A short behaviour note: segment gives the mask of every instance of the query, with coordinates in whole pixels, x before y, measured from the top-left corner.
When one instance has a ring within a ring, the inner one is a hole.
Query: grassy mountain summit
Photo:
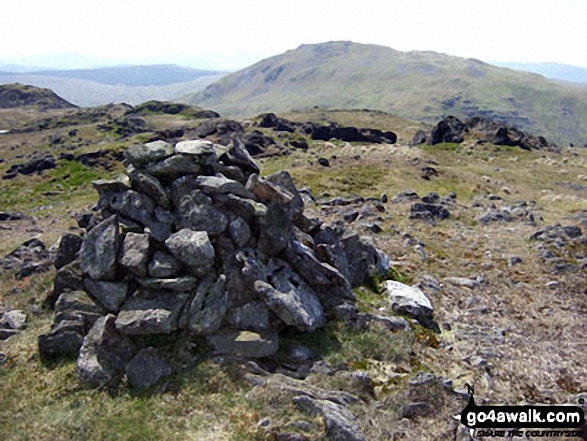
[[[0,109],[10,109],[22,107],[32,107],[40,109],[60,109],[75,108],[76,106],[60,97],[51,90],[17,83],[0,86]]]
[[[184,97],[189,103],[215,109],[225,115],[241,116],[270,111],[280,111],[317,106],[344,108],[366,108],[388,112],[404,117],[433,123],[448,114],[463,118],[478,115],[501,121],[561,143],[587,143],[587,86],[557,83],[538,75],[496,67],[477,60],[460,58],[432,52],[402,52],[381,46],[338,41],[319,44],[304,45],[231,74],[193,95]]]

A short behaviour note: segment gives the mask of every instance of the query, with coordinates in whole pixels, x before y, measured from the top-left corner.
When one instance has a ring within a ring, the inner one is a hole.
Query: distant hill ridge
[[[197,93],[183,97],[182,101],[218,111],[225,116],[250,116],[267,112],[281,112],[318,106],[338,108],[366,108],[388,112],[406,118],[433,123],[450,114],[463,119],[479,115],[494,121],[502,122],[545,137],[552,142],[587,144],[587,86],[556,82],[535,74],[497,67],[477,60],[460,58],[432,52],[400,52],[387,47],[338,41],[328,43],[304,45],[280,55],[263,60],[247,68],[228,75]]]
[[[10,109],[24,107],[32,107],[40,109],[64,109],[77,107],[60,97],[52,91],[48,89],[39,88],[28,85],[23,85],[17,84],[4,85],[0,86],[0,109]]]

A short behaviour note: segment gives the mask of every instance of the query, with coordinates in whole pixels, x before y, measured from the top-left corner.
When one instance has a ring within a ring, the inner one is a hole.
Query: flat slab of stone
[[[176,143],[175,149],[176,153],[194,156],[197,162],[203,165],[210,165],[217,161],[217,157],[216,150],[212,142],[205,140],[189,140]]]
[[[144,167],[153,162],[162,160],[174,154],[174,149],[172,145],[163,141],[154,141],[149,143],[134,145],[128,148],[124,153],[125,158],[134,166],[140,168]]]
[[[208,337],[208,339],[218,353],[225,355],[229,355],[240,356],[248,358],[261,358],[273,355],[277,352],[279,345],[277,331],[271,331],[257,333],[249,331],[230,330],[226,330],[222,332]]]
[[[136,279],[143,288],[151,290],[164,290],[186,292],[194,290],[198,285],[198,279],[191,276],[183,276],[176,278],[152,278]]]

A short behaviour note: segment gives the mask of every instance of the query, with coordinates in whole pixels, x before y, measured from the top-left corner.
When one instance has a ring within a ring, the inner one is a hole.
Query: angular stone
[[[241,217],[237,217],[230,222],[228,227],[230,236],[235,245],[240,248],[244,247],[248,243],[251,238],[251,231],[249,226]]]
[[[218,334],[209,336],[208,339],[218,353],[228,355],[239,356],[249,358],[260,358],[272,356],[277,352],[279,344],[277,332],[273,330],[261,333],[257,333],[249,331],[240,331],[227,329]]]
[[[341,240],[341,245],[347,260],[350,277],[349,281],[352,286],[357,286],[364,282],[364,281],[369,274],[369,260],[364,245],[357,234],[353,232],[349,232],[344,234]]]
[[[175,149],[176,153],[194,156],[197,163],[204,165],[210,165],[216,162],[218,159],[214,145],[212,142],[204,140],[189,140],[176,143]]]
[[[110,314],[98,319],[83,341],[77,362],[77,373],[81,381],[92,387],[97,388],[112,384],[122,376],[124,368],[134,356],[136,349],[130,340],[116,330],[116,317]]]
[[[119,226],[118,221],[116,216],[112,216],[107,219],[96,226],[85,236],[80,252],[80,266],[83,273],[96,280],[115,280],[117,268],[116,260],[120,244]]]
[[[284,258],[290,265],[317,293],[322,303],[325,307],[333,307],[348,302],[354,302],[355,298],[350,284],[338,270],[327,264],[320,262],[311,250],[296,240],[290,240],[288,243],[284,253]]]
[[[121,310],[116,321],[116,327],[122,334],[133,335],[168,334],[178,329],[178,322],[181,311],[188,297],[188,293],[168,292],[163,291],[156,293],[144,292],[137,296],[128,298]]]
[[[128,382],[133,389],[145,389],[154,385],[162,378],[171,374],[172,369],[161,354],[154,347],[148,347],[140,350],[134,357],[126,367],[126,373]]]
[[[181,264],[174,257],[167,253],[163,251],[156,251],[151,261],[148,266],[148,272],[151,277],[162,278],[171,278],[177,275],[181,269]]]
[[[304,209],[304,203],[299,193],[296,188],[295,184],[292,177],[289,172],[283,170],[267,177],[266,179],[270,182],[291,193],[293,197],[291,203],[291,207],[294,213],[302,213]]]
[[[150,224],[152,220],[155,204],[151,198],[141,193],[139,193],[133,190],[129,190],[118,194],[114,197],[110,203],[111,209],[125,217],[138,222],[145,226]]]
[[[147,265],[150,259],[149,240],[149,235],[145,234],[129,233],[125,236],[118,260],[121,265],[137,277],[145,277],[147,274]]]
[[[136,279],[143,288],[154,291],[159,290],[186,292],[194,290],[198,285],[198,281],[195,277],[189,276],[183,276],[176,278],[154,278]]]
[[[260,170],[258,166],[249,154],[243,142],[235,135],[226,153],[222,154],[219,160],[228,166],[236,166],[248,174],[254,173],[258,174]]]
[[[200,285],[193,300],[189,306],[189,314],[188,329],[195,334],[206,335],[212,334],[218,330],[226,312],[228,299],[224,287],[226,280],[226,276],[222,275],[216,280],[209,278],[203,281]]]
[[[42,357],[51,357],[59,355],[78,355],[84,339],[83,333],[79,332],[79,328],[65,326],[61,326],[48,333],[39,335],[38,340],[38,346]]]
[[[144,193],[145,194],[158,204],[164,207],[168,207],[170,203],[169,198],[163,186],[155,177],[137,170],[133,170],[129,175],[131,185],[133,189],[140,193]]]
[[[214,250],[206,232],[202,231],[195,231],[188,229],[183,229],[172,235],[164,242],[167,249],[174,257],[187,266],[192,267],[204,266],[213,263],[215,255]]]
[[[200,165],[196,163],[192,157],[188,155],[176,155],[156,163],[148,167],[146,171],[150,174],[162,179],[168,180],[175,179],[181,176],[190,175],[197,175],[201,169]]]
[[[242,184],[236,181],[227,178],[221,175],[222,176],[197,176],[196,182],[199,188],[206,194],[222,194],[229,193],[244,197],[253,196],[247,192]]]
[[[57,271],[54,280],[54,290],[48,295],[46,300],[50,307],[54,307],[55,303],[61,294],[67,291],[74,291],[83,290],[84,288],[83,276],[80,268],[80,264],[79,260],[74,260],[74,261],[66,265]]]
[[[59,242],[56,254],[54,264],[56,269],[58,270],[75,260],[83,242],[82,238],[77,235],[68,233],[62,236]]]
[[[225,195],[215,195],[214,200],[221,204],[222,207],[238,216],[242,217],[247,222],[251,222],[252,220],[261,218],[266,216],[268,210],[266,205],[255,201],[230,194]]]
[[[270,256],[277,256],[285,249],[287,244],[293,233],[293,219],[291,210],[285,205],[273,202],[268,205],[267,215],[259,219],[259,225],[260,233],[258,245],[259,250]]]
[[[101,179],[92,181],[92,185],[96,191],[100,194],[107,192],[111,192],[116,193],[125,191],[129,189],[128,179],[125,175],[122,179]]]
[[[393,281],[386,281],[385,285],[388,295],[388,300],[393,310],[399,313],[407,315],[416,319],[420,319],[426,317],[431,317],[433,313],[433,308],[430,301],[420,289],[408,286],[399,282]]]
[[[252,174],[249,178],[245,188],[253,193],[263,202],[276,202],[280,204],[288,204],[292,201],[294,197],[290,192],[278,185],[277,185],[270,181],[265,180],[261,180],[257,174]]]
[[[269,311],[265,304],[259,301],[253,301],[232,309],[227,313],[227,320],[229,324],[235,328],[243,330],[263,331],[269,328]]]
[[[194,230],[207,232],[210,235],[218,235],[225,231],[228,223],[228,217],[212,205],[212,200],[199,191],[196,191],[191,194],[184,196],[175,204],[177,223],[177,228],[188,228]]]
[[[237,253],[237,259],[243,266],[242,273],[247,281],[258,295],[273,312],[287,325],[294,326],[303,332],[308,331],[313,331],[325,324],[324,310],[316,294],[310,286],[296,273],[291,268],[286,262],[276,258],[268,259],[257,251],[249,250],[244,250]]]
[[[26,314],[21,310],[12,310],[4,313],[3,317],[6,322],[11,329],[17,330],[21,330],[26,328]]]
[[[174,154],[174,150],[173,146],[163,141],[156,141],[145,144],[139,145],[134,145],[128,148],[124,153],[125,158],[135,167],[142,168],[153,162],[160,161]]]
[[[105,312],[104,308],[96,303],[85,291],[77,291],[69,292],[70,291],[62,293],[55,304],[55,313],[68,310],[83,311],[103,315]]]
[[[125,283],[102,281],[97,281],[87,277],[84,281],[84,285],[88,293],[94,297],[107,310],[113,313],[117,313],[126,299],[128,291],[128,285]]]

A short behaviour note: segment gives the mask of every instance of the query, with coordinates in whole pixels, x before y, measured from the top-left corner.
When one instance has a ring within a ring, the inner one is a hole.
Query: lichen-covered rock
[[[54,264],[56,269],[58,270],[75,260],[83,242],[82,238],[80,236],[68,233],[62,236],[59,243],[55,257],[55,261]]]
[[[84,339],[77,362],[77,370],[80,380],[92,387],[99,388],[112,383],[122,376],[125,367],[135,354],[136,349],[130,340],[116,330],[116,317],[110,314],[97,320],[92,328]]]
[[[202,281],[196,292],[195,296],[189,307],[188,329],[195,334],[208,335],[216,332],[219,328],[226,312],[228,301],[224,287],[226,280],[226,276],[222,275],[216,280],[210,277]]]
[[[84,281],[84,286],[88,293],[98,301],[107,310],[112,313],[115,313],[119,311],[127,296],[128,290],[128,284],[119,282],[97,281],[87,277]]]
[[[80,267],[83,273],[96,280],[115,280],[117,269],[117,258],[120,242],[119,226],[117,216],[113,215],[93,228],[85,237],[80,252]]]
[[[170,236],[164,243],[168,251],[178,260],[188,267],[196,267],[208,265],[213,262],[215,254],[214,249],[209,239],[208,234],[204,231],[195,231],[185,228]]]
[[[147,265],[150,259],[149,238],[148,234],[140,234],[128,232],[125,237],[120,251],[119,264],[138,277],[145,277],[147,274]]]
[[[150,163],[162,160],[174,154],[174,149],[172,145],[162,141],[155,141],[141,145],[134,145],[128,148],[124,153],[125,158],[134,166],[140,168],[144,167]]]
[[[388,295],[388,300],[393,310],[399,313],[404,314],[419,320],[423,318],[427,318],[433,316],[433,308],[430,301],[420,289],[406,285],[396,281],[386,281],[385,285]]]

